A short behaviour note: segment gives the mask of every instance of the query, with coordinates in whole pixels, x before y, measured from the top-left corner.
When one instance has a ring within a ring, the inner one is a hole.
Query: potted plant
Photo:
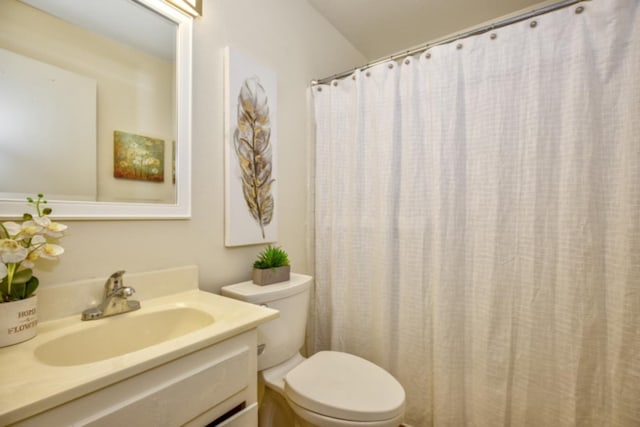
[[[290,265],[287,253],[281,248],[269,245],[258,255],[257,259],[253,265],[253,283],[260,285],[266,285],[289,280],[290,278]]]
[[[35,336],[37,321],[37,299],[35,292],[39,284],[38,278],[33,275],[32,269],[39,258],[55,259],[64,252],[63,248],[55,243],[63,234],[68,226],[51,221],[49,216],[53,210],[45,206],[47,202],[42,194],[38,194],[37,199],[27,198],[28,203],[35,208],[35,215],[24,213],[21,223],[9,221],[0,224],[0,348],[27,340]]]

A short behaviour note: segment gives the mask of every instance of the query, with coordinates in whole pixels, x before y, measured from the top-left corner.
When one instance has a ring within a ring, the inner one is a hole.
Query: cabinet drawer
[[[258,403],[253,403],[252,405],[246,408],[242,411],[215,427],[254,427],[258,425]]]

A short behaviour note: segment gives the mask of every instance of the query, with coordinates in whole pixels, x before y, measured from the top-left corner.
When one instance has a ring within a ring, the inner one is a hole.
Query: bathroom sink
[[[213,365],[234,361],[233,367],[239,368],[256,344],[256,327],[278,317],[278,310],[249,304],[199,289],[199,274],[195,265],[156,271],[130,274],[126,285],[136,289],[136,297],[142,307],[138,310],[89,321],[82,321],[80,313],[99,301],[104,291],[104,280],[96,278],[38,288],[38,315],[40,319],[36,337],[18,344],[0,348],[0,425],[108,425],[115,425],[119,423],[100,423],[95,416],[107,406],[121,402],[138,411],[142,408],[156,408],[155,404],[137,406],[139,402],[131,397],[141,392],[146,396],[154,396],[166,388],[159,387],[171,378],[191,378],[195,373],[196,383],[190,383],[196,396],[203,385],[212,386],[200,373],[195,367],[201,363]],[[225,385],[233,385],[233,389],[223,388],[218,389],[235,392],[239,379],[220,374]],[[70,418],[56,418],[56,422],[46,422],[38,417],[48,414],[58,417],[63,407]],[[183,410],[190,411],[196,408],[188,398]],[[231,345],[240,336],[244,351]],[[223,357],[232,348],[237,357]],[[110,397],[106,400],[95,396],[104,392]],[[167,421],[167,425],[181,425],[185,423]],[[202,360],[202,352],[214,352]],[[245,385],[250,395],[255,386]]]
[[[187,307],[174,307],[161,310],[143,313],[134,313],[102,319],[93,324],[82,322],[83,328],[62,335],[39,345],[34,351],[35,357],[43,363],[53,366],[71,366],[96,362],[123,355],[155,345],[181,336],[200,329],[212,324],[215,320],[209,313],[195,308]]]

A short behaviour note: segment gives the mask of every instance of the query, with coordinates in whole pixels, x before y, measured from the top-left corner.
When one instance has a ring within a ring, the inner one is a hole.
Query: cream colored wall
[[[279,201],[279,244],[289,252],[294,272],[308,272],[306,240],[307,232],[307,175],[308,149],[307,90],[309,81],[365,62],[364,57],[303,0],[204,0],[204,17],[198,19],[194,24],[193,145],[193,188],[192,219],[176,221],[66,221],[70,228],[62,243],[66,252],[55,267],[48,272],[38,269],[37,274],[44,286],[83,278],[104,277],[119,269],[136,272],[193,264],[200,267],[200,282],[203,289],[217,292],[222,285],[249,279],[252,261],[263,246],[224,248],[224,191],[223,48],[232,45],[276,72],[278,77]]]

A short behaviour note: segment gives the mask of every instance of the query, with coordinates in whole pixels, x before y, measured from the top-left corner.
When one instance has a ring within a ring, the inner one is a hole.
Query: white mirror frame
[[[175,22],[177,26],[176,67],[176,117],[177,121],[176,148],[176,204],[127,203],[50,200],[50,206],[53,210],[52,217],[62,219],[83,219],[87,220],[110,219],[182,219],[191,217],[191,127],[192,25],[193,19],[162,0],[135,0],[141,4]],[[28,209],[26,199],[1,199],[0,204],[0,218],[20,218]]]

